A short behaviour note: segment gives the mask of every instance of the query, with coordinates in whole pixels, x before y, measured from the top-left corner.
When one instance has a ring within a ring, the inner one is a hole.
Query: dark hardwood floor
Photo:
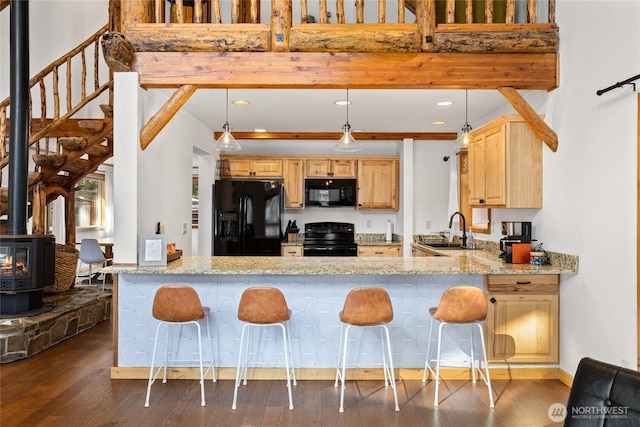
[[[434,382],[423,385],[421,381],[398,381],[400,412],[393,411],[393,393],[377,381],[351,381],[347,383],[344,414],[339,412],[339,391],[331,381],[299,381],[294,390],[294,411],[288,411],[285,381],[250,381],[239,390],[237,410],[232,412],[233,381],[206,382],[206,407],[200,407],[200,390],[197,380],[171,380],[166,384],[157,381],[152,388],[150,408],[144,408],[147,380],[111,380],[109,374],[112,359],[111,322],[107,321],[81,334],[26,360],[0,365],[0,426],[293,426],[445,426],[534,427],[554,425],[546,413],[550,405],[557,402],[566,403],[570,388],[556,380],[517,380],[492,382],[497,402],[494,409],[489,409],[486,386],[481,381],[474,385],[469,381],[447,381],[442,383],[440,393],[443,400],[436,410],[433,406]]]

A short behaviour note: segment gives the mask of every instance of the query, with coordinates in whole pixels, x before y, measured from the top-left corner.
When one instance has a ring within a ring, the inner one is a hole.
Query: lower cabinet
[[[301,246],[296,246],[289,245],[285,246],[281,246],[281,255],[285,257],[302,257],[303,255],[303,247]]]
[[[398,245],[358,245],[358,257],[398,257],[402,256],[402,246]]]
[[[496,363],[558,364],[559,360],[559,275],[485,275],[485,289],[488,305],[488,312],[484,327],[488,361]]]

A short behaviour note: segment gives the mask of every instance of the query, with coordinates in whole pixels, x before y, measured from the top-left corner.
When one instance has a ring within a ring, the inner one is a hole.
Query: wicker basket
[[[55,284],[43,287],[43,291],[47,293],[54,293],[67,291],[70,288],[75,284],[75,278],[79,256],[79,250],[77,250],[73,244],[61,245],[63,244],[56,244],[55,269]]]

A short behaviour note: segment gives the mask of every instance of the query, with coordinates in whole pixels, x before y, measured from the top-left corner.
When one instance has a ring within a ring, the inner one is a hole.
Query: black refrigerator
[[[216,180],[214,187],[214,243],[213,247],[215,256],[281,256],[282,229],[283,185],[282,180]]]

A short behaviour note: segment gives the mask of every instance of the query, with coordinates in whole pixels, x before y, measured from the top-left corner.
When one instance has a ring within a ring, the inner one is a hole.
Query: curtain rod
[[[634,93],[635,91],[635,83],[631,83],[634,81],[640,79],[640,74],[637,75],[632,77],[621,82],[619,82],[613,85],[603,89],[597,91],[596,94],[599,96],[613,89],[621,87],[627,84],[631,84],[634,88]]]

